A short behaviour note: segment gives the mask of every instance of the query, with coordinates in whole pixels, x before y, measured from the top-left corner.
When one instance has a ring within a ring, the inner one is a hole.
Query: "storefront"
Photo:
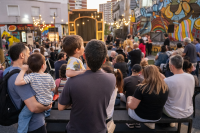
[[[11,35],[18,39],[22,42],[26,43],[27,41],[27,34],[29,30],[32,34],[33,32],[33,39],[36,40],[34,39],[41,36],[40,30],[32,24],[17,24],[15,25],[11,24],[13,25],[7,25],[8,31],[10,34]]]

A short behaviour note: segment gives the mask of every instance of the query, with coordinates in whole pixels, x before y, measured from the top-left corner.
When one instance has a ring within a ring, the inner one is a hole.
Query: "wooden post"
[[[4,61],[5,60],[4,57],[3,47],[1,33],[1,27],[0,30],[0,63],[2,64]],[[5,65],[4,66],[5,68]]]

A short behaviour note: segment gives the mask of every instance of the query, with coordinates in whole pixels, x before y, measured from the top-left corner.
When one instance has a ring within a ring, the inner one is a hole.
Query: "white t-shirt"
[[[118,88],[115,88],[115,90],[113,92],[112,96],[111,96],[109,104],[106,110],[107,114],[107,119],[110,119],[113,115],[114,111],[114,107],[117,94]]]
[[[185,73],[181,74],[175,74],[175,75],[165,79],[166,84],[168,85],[169,91],[168,99],[167,100],[164,107],[167,113],[171,116],[175,118],[185,118],[191,116],[193,112],[193,103],[192,99],[194,92],[195,82],[194,77],[190,74]]]
[[[38,50],[40,53],[40,49],[38,48],[37,48],[33,50],[33,54],[35,50]]]

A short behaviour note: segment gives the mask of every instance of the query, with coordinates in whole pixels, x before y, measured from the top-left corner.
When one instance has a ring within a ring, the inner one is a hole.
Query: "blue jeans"
[[[129,71],[128,76],[131,76],[132,74],[132,69],[131,71],[132,67],[130,65],[128,69]]]
[[[200,61],[197,62],[196,71],[195,71],[197,78],[199,75],[199,65]]]
[[[45,116],[45,118],[50,116],[50,113],[51,109],[48,110],[44,112]],[[52,91],[52,95],[54,98],[54,93]]]
[[[28,131],[29,121],[31,120],[33,113],[26,107],[28,106],[24,106],[24,107],[19,115],[18,126],[17,132],[20,133],[27,133]]]

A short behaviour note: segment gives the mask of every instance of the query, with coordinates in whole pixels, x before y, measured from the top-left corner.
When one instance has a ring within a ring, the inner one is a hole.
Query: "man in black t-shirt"
[[[107,52],[106,45],[101,41],[96,40],[92,40],[86,45],[85,52],[83,56],[87,63],[87,70],[84,74],[71,78],[69,78],[63,90],[59,99],[58,110],[64,110],[68,106],[72,105],[72,108],[70,116],[70,121],[66,128],[67,133],[106,133],[107,129],[106,123],[107,115],[106,110],[109,104],[111,96],[115,88],[116,82],[116,77],[112,74],[102,72],[100,69],[103,63],[105,63],[106,59]]]
[[[165,38],[164,45],[166,46],[170,46],[170,41],[168,37],[168,34],[164,34]]]
[[[128,96],[133,96],[134,93],[136,89],[138,84],[142,83],[143,79],[139,76],[142,69],[142,68],[139,64],[135,64],[132,68],[132,75],[124,79],[124,87],[123,89],[125,93],[126,98],[126,100]]]
[[[129,68],[129,75],[133,74],[132,73],[131,68],[136,64],[140,64],[142,57],[142,53],[140,49],[138,47],[140,46],[137,44],[135,44],[134,47],[135,50],[130,51],[128,54],[129,59],[131,60],[131,64]]]
[[[115,40],[116,47],[119,47],[120,41],[120,40],[117,36]]]

